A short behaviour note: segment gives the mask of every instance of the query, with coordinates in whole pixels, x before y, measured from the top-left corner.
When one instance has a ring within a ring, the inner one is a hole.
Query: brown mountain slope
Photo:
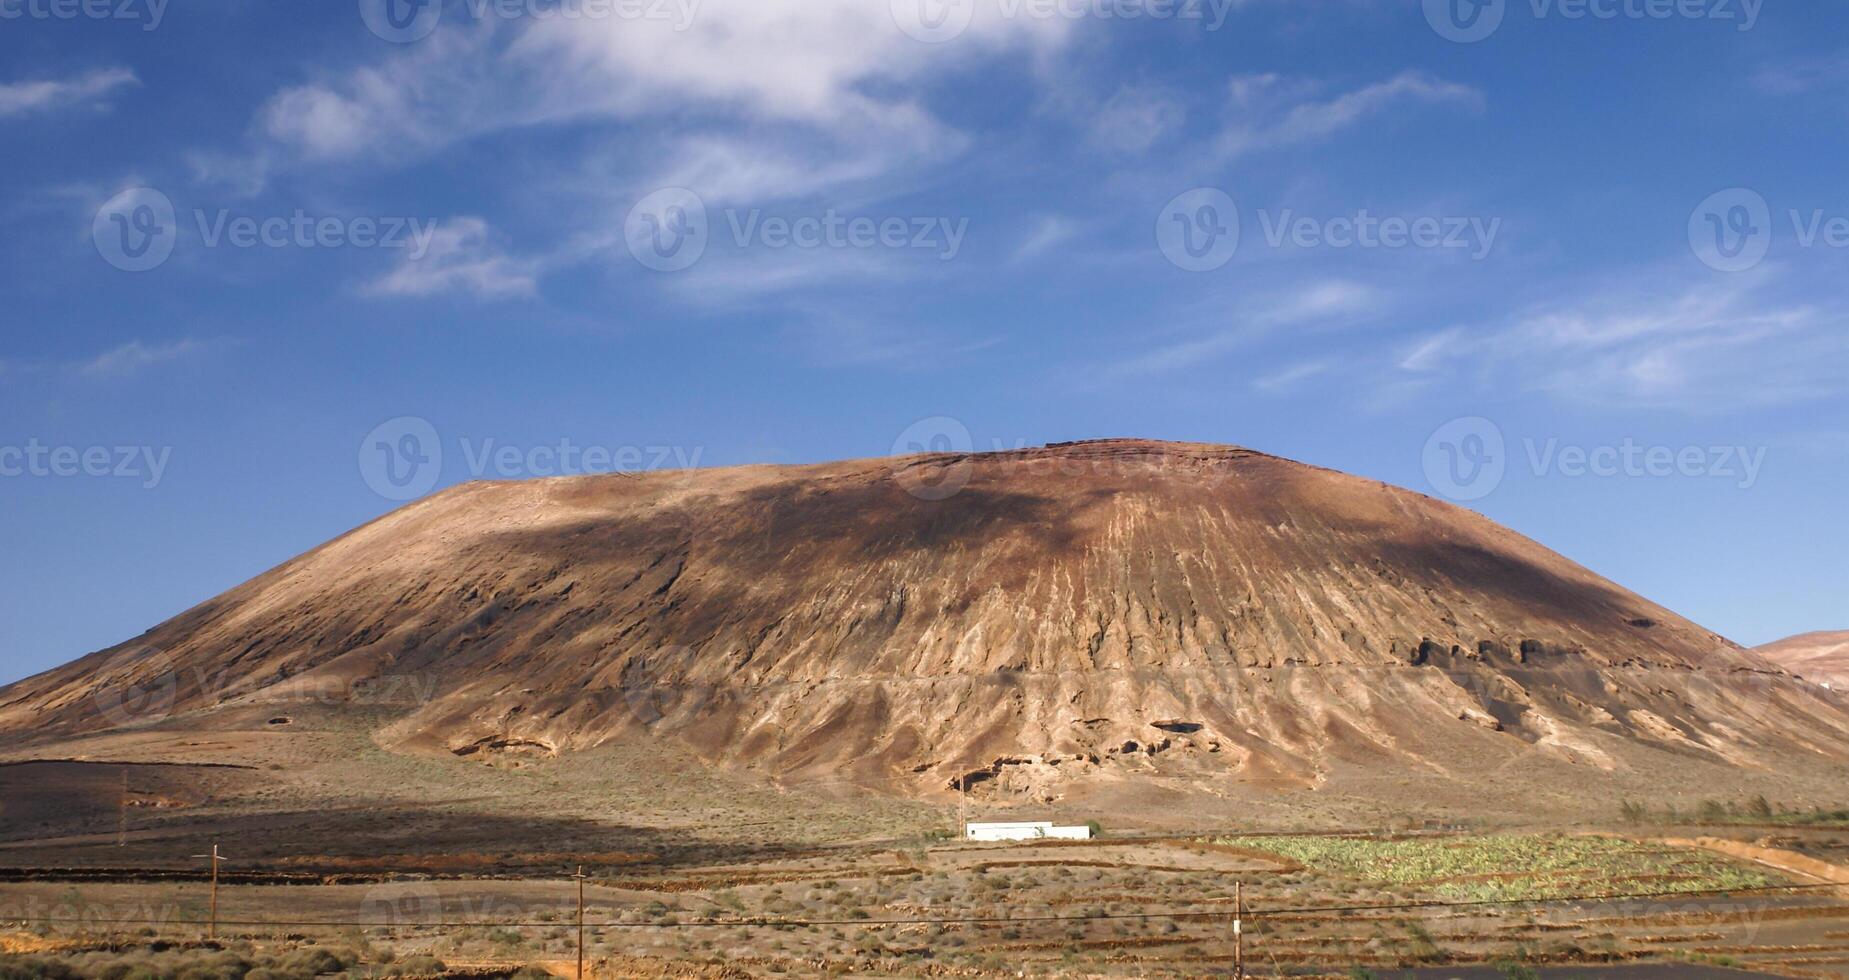
[[[1799,676],[1841,689],[1849,689],[1849,631],[1821,631],[1794,636],[1755,648],[1754,652],[1776,665]]]
[[[393,681],[417,703],[377,723],[374,739],[394,751],[555,754],[631,737],[672,738],[710,762],[790,779],[855,778],[914,794],[940,793],[965,772],[1048,800],[1075,788],[1161,778],[1196,787],[1228,775],[1249,786],[1315,789],[1336,773],[1410,773],[1469,781],[1492,768],[1545,763],[1620,774],[1684,762],[1768,771],[1801,763],[1838,768],[1849,752],[1849,713],[1825,691],[1793,680],[1737,646],[1473,513],[1397,488],[1237,448],[1116,440],[998,453],[465,485],[405,507],[166,622],[139,639],[0,690],[0,731],[53,739],[154,717],[197,728],[248,725],[256,706],[317,691],[358,702]]]

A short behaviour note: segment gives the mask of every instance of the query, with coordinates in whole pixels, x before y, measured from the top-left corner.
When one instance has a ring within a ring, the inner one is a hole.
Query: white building
[[[966,825],[966,839],[980,841],[996,841],[1050,839],[1085,840],[1092,837],[1089,825],[1069,826],[1056,826],[1050,822],[971,822]]]

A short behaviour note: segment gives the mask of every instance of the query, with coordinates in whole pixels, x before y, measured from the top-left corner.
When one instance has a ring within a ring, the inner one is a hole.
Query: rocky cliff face
[[[1237,448],[1120,440],[1011,452],[464,485],[392,513],[163,624],[137,640],[0,691],[0,730],[60,735],[109,726],[150,690],[183,722],[312,690],[358,701],[392,684],[414,696],[374,736],[391,749],[479,755],[574,752],[617,738],[678,739],[712,762],[790,777],[836,775],[886,783],[908,793],[938,792],[964,778],[1053,798],[1076,783],[1151,775],[1313,787],[1337,764],[1460,774],[1537,754],[1597,771],[1633,766],[1633,748],[1744,767],[1773,767],[1793,753],[1840,762],[1849,738],[1844,706],[1710,632],[1471,512],[1389,486]]]

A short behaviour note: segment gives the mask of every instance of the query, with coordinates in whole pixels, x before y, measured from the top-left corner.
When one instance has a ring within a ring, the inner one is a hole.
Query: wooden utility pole
[[[1243,881],[1236,882],[1234,930],[1235,946],[1235,968],[1234,975],[1237,980],[1244,980],[1245,974],[1243,966]]]
[[[585,980],[584,957],[585,922],[584,889],[585,875],[581,864],[573,876],[577,883],[577,964],[575,980]]]
[[[211,861],[211,878],[208,935],[208,940],[215,940],[218,914],[219,867],[222,859],[218,845],[214,842],[210,855],[194,855],[203,858],[209,857]]]
[[[968,835],[967,806],[967,791],[968,773],[959,776],[959,839],[967,841]]]
[[[125,766],[120,768],[121,778],[121,789],[119,801],[118,847],[125,847],[128,821],[129,794],[128,771]]]

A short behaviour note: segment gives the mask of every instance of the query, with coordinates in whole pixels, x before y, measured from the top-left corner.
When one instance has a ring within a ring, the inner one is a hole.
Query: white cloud
[[[189,338],[162,344],[147,345],[137,339],[107,351],[77,366],[78,373],[92,377],[124,377],[175,361],[203,350],[206,345],[199,341]]]
[[[971,27],[953,44],[925,45],[900,32],[887,3],[858,0],[705,0],[690,23],[650,19],[537,18],[510,25],[489,22],[441,29],[416,47],[366,67],[280,92],[260,112],[261,133],[285,155],[320,161],[424,153],[458,140],[510,128],[596,118],[632,124],[671,120],[675,136],[635,133],[638,160],[695,157],[709,166],[746,171],[723,179],[765,183],[765,170],[755,158],[711,153],[714,145],[768,146],[795,131],[812,139],[824,135],[865,154],[877,141],[898,145],[879,160],[889,167],[907,151],[951,135],[894,83],[914,89],[969,58],[998,51],[1056,44],[1070,27],[1062,19],[1003,18],[994,0],[984,0]]]
[[[1419,339],[1399,358],[1398,367],[1408,372],[1423,372],[1438,369],[1460,339],[1462,329],[1454,327]]]
[[[402,112],[404,107],[389,99],[378,102],[317,87],[301,87],[284,91],[271,100],[263,109],[263,125],[266,133],[279,142],[299,148],[309,159],[326,159],[350,156],[364,148],[370,139],[389,131],[388,112]],[[380,94],[389,96],[389,89]]]
[[[1420,72],[1411,71],[1319,102],[1310,97],[1310,86],[1272,74],[1238,76],[1229,82],[1228,99],[1232,120],[1218,138],[1217,152],[1223,160],[1250,153],[1296,146],[1323,140],[1375,114],[1402,103],[1453,104],[1479,110],[1485,103],[1482,94],[1469,86],[1443,81]]]
[[[1186,113],[1180,103],[1167,93],[1148,86],[1123,86],[1092,113],[1090,140],[1097,145],[1121,153],[1140,153],[1146,151],[1160,139],[1183,123]]]
[[[731,108],[757,120],[780,119],[829,126],[846,112],[859,117],[869,108],[905,105],[895,94],[870,94],[879,83],[927,81],[931,70],[946,70],[977,54],[1060,42],[1071,26],[1061,18],[1005,17],[999,0],[982,0],[974,5],[971,26],[951,44],[924,45],[900,31],[889,3],[860,0],[706,0],[685,30],[666,20],[580,22],[554,18],[536,22],[512,47],[514,57],[550,67],[554,94],[599,102],[607,109],[634,116],[692,103]]]
[[[1340,279],[1329,279],[1278,292],[1224,315],[1231,322],[1199,336],[1158,346],[1117,366],[1111,373],[1122,376],[1143,376],[1194,367],[1252,343],[1274,331],[1290,327],[1309,327],[1344,323],[1372,313],[1381,302],[1377,292],[1362,284]]]
[[[1072,219],[1059,215],[1044,215],[1037,219],[1030,231],[1013,252],[1012,261],[1019,262],[1037,256],[1070,240],[1077,234],[1078,226]]]
[[[993,347],[1002,341],[997,337],[958,338],[912,324],[899,324],[881,316],[857,311],[852,316],[835,309],[806,310],[800,323],[783,331],[782,336],[806,353],[811,361],[826,367],[859,366],[873,364],[895,367],[930,368]]]
[[[1269,394],[1278,394],[1295,388],[1302,382],[1329,371],[1329,364],[1322,362],[1306,362],[1293,365],[1268,375],[1255,379],[1252,386],[1257,390]]]
[[[953,44],[927,45],[901,32],[885,0],[703,0],[692,20],[545,18],[446,25],[414,47],[392,52],[376,62],[275,93],[258,114],[255,139],[240,159],[195,154],[194,171],[249,193],[272,173],[339,163],[406,163],[459,142],[535,127],[577,124],[615,150],[549,175],[541,193],[563,204],[554,220],[571,228],[548,263],[622,257],[619,230],[634,201],[661,187],[691,187],[713,210],[829,196],[831,206],[866,205],[942,178],[944,167],[967,148],[967,137],[932,114],[918,99],[939,76],[998,53],[1053,51],[1072,27],[1065,18],[1002,18],[998,0],[979,0],[974,22]],[[769,261],[733,269],[744,277],[729,293],[767,292],[860,267],[879,275],[885,263],[861,257],[815,263]],[[505,292],[529,287],[538,268],[485,261],[483,287]],[[408,264],[373,286],[374,293],[433,290],[431,275]],[[474,266],[443,266],[447,282]]]
[[[393,271],[365,286],[366,294],[389,296],[423,296],[439,293],[466,293],[481,297],[529,295],[535,291],[536,263],[507,256],[492,242],[489,225],[477,217],[460,217],[433,229],[428,246],[421,255],[407,254]]]
[[[0,85],[0,118],[8,118],[36,112],[48,112],[79,105],[101,105],[110,96],[124,87],[139,84],[137,77],[131,70],[119,67],[92,71],[69,79],[25,81]]]
[[[1775,296],[1779,274],[1769,266],[1754,273],[1721,279],[1681,277],[1674,285],[1648,290],[1618,286],[1575,302],[1547,304],[1472,332],[1456,328],[1424,338],[1398,359],[1401,370],[1429,378],[1455,374],[1477,378],[1488,384],[1543,391],[1571,401],[1698,411],[1792,402],[1837,395],[1849,363],[1849,324],[1829,306]]]
[[[1835,92],[1849,86],[1849,58],[1841,57],[1810,59],[1790,59],[1768,66],[1757,73],[1753,79],[1755,87],[1764,94],[1774,96],[1796,96],[1820,91]]]

